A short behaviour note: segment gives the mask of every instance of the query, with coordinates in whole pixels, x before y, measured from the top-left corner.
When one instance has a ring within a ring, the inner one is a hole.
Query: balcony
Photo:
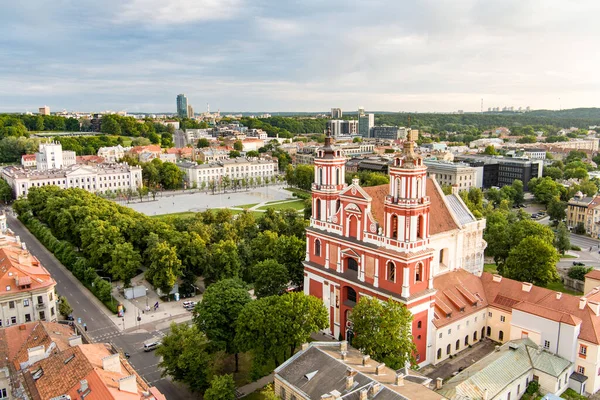
[[[46,304],[44,303],[36,303],[36,309],[42,309],[46,308]]]

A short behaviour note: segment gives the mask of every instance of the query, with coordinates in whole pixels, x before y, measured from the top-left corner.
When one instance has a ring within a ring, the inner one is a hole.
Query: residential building
[[[136,146],[131,148],[126,154],[130,155],[133,157],[140,159],[140,154],[147,153],[152,154],[153,158],[158,158],[163,151],[160,145],[149,145],[145,146]]]
[[[467,164],[443,162],[431,160],[425,160],[424,163],[427,167],[427,174],[437,181],[441,185],[455,186],[460,190],[467,190],[472,187],[476,187],[476,170]]]
[[[42,106],[44,107],[40,107],[38,111],[39,113],[39,115],[46,116],[46,115],[50,115],[50,108],[47,106]]]
[[[131,148],[125,148],[120,145],[109,147],[102,147],[98,149],[97,156],[104,158],[105,162],[112,163],[118,162],[124,157],[126,153]]]
[[[334,119],[341,119],[343,114],[341,108],[331,108],[331,118]]]
[[[39,150],[36,154],[36,167],[38,171],[42,171],[59,169],[76,164],[76,153],[73,151],[63,151],[61,143],[55,142],[50,143],[39,143]]]
[[[528,184],[530,179],[542,177],[543,169],[543,160],[534,160],[515,158],[509,158],[488,156],[476,155],[464,155],[455,155],[455,161],[462,161],[474,167],[483,167],[482,182],[482,188],[487,189],[493,187],[501,187],[512,184],[516,179],[522,180],[524,186],[524,190],[528,191]]]
[[[330,130],[333,137],[347,136],[356,135],[358,132],[358,120],[334,120],[336,119],[327,121],[327,126],[328,130]]]
[[[390,184],[362,188],[356,178],[349,187],[344,180],[346,159],[331,137],[326,137],[325,145],[318,150],[314,161],[315,173],[312,189],[312,217],[306,230],[307,244],[304,266],[304,292],[322,299],[328,311],[330,324],[324,333],[351,340],[353,333],[349,315],[360,296],[370,296],[384,300],[390,297],[406,306],[413,316],[412,333],[415,340],[417,362],[421,366],[431,363],[434,352],[432,338],[435,299],[434,276],[459,269],[478,275],[483,271],[483,252],[487,244],[483,239],[484,220],[476,220],[457,194],[445,196],[436,182],[427,177],[427,167],[420,156],[414,152],[414,132],[411,132],[401,155],[396,154],[389,168]]]
[[[449,380],[438,393],[451,400],[476,399],[502,400],[511,399],[519,399],[525,392],[530,382],[536,380],[540,386],[540,392],[561,395],[568,387],[569,377],[572,373],[573,363],[546,350],[526,337],[508,342],[489,355],[473,364]]]
[[[192,105],[187,104],[187,118],[193,118],[194,116],[194,111]]]
[[[225,148],[205,148],[201,149],[198,149],[198,159],[204,163],[209,163],[221,161],[229,159],[229,154],[230,150]]]
[[[262,182],[266,178],[271,178],[278,174],[278,166],[277,161],[258,159],[234,158],[236,159],[227,159],[198,165],[197,163],[180,163],[176,165],[185,173],[184,178],[189,187],[208,187],[211,181],[219,185],[222,181],[224,177],[228,177],[230,181],[254,178],[256,180],[260,177]]]
[[[314,342],[304,345],[301,350],[275,369],[274,382],[275,393],[281,400],[306,399],[316,400],[353,399],[420,400],[440,400],[444,397],[428,388],[430,379],[409,368],[403,368],[396,371],[348,346],[347,341],[341,342]]]
[[[54,185],[62,189],[77,187],[93,193],[105,193],[118,191],[135,190],[142,185],[142,169],[138,166],[129,166],[126,162],[117,164],[81,165],[74,165],[58,170],[32,171],[13,166],[8,166],[1,170],[2,177],[12,188],[16,198],[27,195],[30,188]]]
[[[599,149],[599,138],[591,138],[589,139],[573,139],[566,142],[560,142],[552,143],[551,147],[556,148],[572,150],[577,150],[597,152]]]
[[[546,149],[532,148],[528,149],[525,149],[524,154],[523,152],[524,157],[531,159],[545,160],[546,158]]]
[[[596,239],[600,237],[600,196],[594,196],[593,200],[592,200],[588,206],[584,225],[587,234]]]
[[[374,138],[385,139],[398,140],[406,138],[406,128],[402,127],[386,126],[373,126],[369,137]]]
[[[106,399],[166,400],[166,397],[155,387],[149,386],[136,372],[126,358],[111,345],[102,343],[86,344],[78,334],[68,325],[44,322],[34,322],[11,327],[0,331],[0,341],[6,348],[2,361],[11,372],[11,387],[16,398],[49,399]]]
[[[187,118],[188,107],[187,98],[184,94],[178,94],[177,97],[177,113],[180,118]]]
[[[4,229],[0,238],[0,327],[4,327],[34,321],[55,321],[58,314],[56,303],[55,287],[56,283],[49,273],[41,264],[38,259],[27,250],[25,244],[20,242],[19,237],[15,238],[6,234],[6,217],[2,214],[0,223]]]
[[[36,166],[36,155],[34,154],[23,154],[21,158],[21,165],[25,168],[35,168]]]
[[[362,136],[363,138],[367,138],[371,137],[371,129],[375,126],[374,119],[374,114],[371,113],[367,114],[359,114],[358,119],[358,135]]]
[[[584,196],[580,191],[574,196],[576,197],[571,198],[567,204],[566,217],[566,223],[569,228],[574,228],[580,223],[586,225],[586,218],[588,215],[588,209],[594,200],[593,197]]]
[[[212,134],[213,130],[211,129],[187,129],[184,131],[179,129],[174,132],[173,137],[174,143],[176,148],[182,148],[188,146],[196,147],[199,139],[203,138],[208,140],[212,142],[217,140]]]
[[[363,142],[361,143],[341,143],[338,148],[341,152],[342,156],[347,158],[358,157],[375,153],[375,144],[370,142]],[[317,146],[306,146],[296,153],[295,165],[302,164],[312,165],[314,162],[315,155],[319,147]]]

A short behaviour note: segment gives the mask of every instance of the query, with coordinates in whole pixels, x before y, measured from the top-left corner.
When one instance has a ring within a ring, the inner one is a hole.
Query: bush
[[[575,245],[571,245],[571,250],[576,251],[581,251],[581,247]]]
[[[585,281],[585,275],[594,269],[592,268],[594,267],[577,266],[573,266],[568,270],[568,274],[569,278],[570,278],[583,281],[584,279]]]
[[[532,394],[537,393],[539,389],[539,385],[538,382],[534,381],[532,381],[528,386],[526,390],[526,393],[531,395]]]

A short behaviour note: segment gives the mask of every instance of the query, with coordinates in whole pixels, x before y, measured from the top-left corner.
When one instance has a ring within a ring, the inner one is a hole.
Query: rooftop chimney
[[[345,389],[347,391],[351,390],[353,388],[354,384],[354,376],[346,376]]]
[[[531,289],[533,285],[531,284],[533,283],[523,282],[522,283],[522,291],[526,292],[530,292]]]
[[[359,393],[359,400],[367,400],[368,396],[368,390],[366,389],[361,389]]]
[[[385,365],[385,363],[382,363],[376,366],[376,368],[375,373],[376,371],[376,375],[382,375],[384,371]]]
[[[89,389],[88,381],[84,379],[80,381],[80,386],[79,393],[82,393]]]
[[[76,336],[72,336],[68,339],[69,345],[70,347],[74,347],[82,344],[82,337],[79,335],[74,335]]]
[[[116,353],[102,358],[102,368],[106,371],[121,373],[121,368],[120,357],[118,353]]]
[[[493,274],[493,281],[496,282],[501,282],[502,278],[502,276],[498,274]]]
[[[118,380],[119,386],[119,390],[122,391],[133,393],[137,393],[137,384],[135,375],[132,375],[125,377]]]
[[[34,347],[30,348],[27,349],[28,355],[29,365],[31,365],[40,360],[44,359],[45,357],[45,349],[44,345]]]
[[[436,390],[438,390],[442,389],[443,383],[443,379],[441,378],[437,378],[436,381]]]
[[[562,292],[556,292],[556,299],[559,300],[560,300],[562,296]]]
[[[596,316],[599,316],[600,314],[600,303],[599,303],[595,301],[589,301],[588,304],[593,311]]]
[[[584,297],[581,297],[579,303],[579,309],[582,310],[585,308],[587,301],[588,300]]]
[[[363,366],[367,366],[370,360],[370,356],[368,355],[364,355],[362,359],[362,364]]]
[[[340,344],[340,351],[343,352],[347,351],[348,343],[347,341],[341,341]]]
[[[488,400],[489,395],[488,393],[488,389],[485,389],[483,395],[483,400]]]
[[[341,360],[346,361],[347,357],[347,353],[346,351],[342,351],[341,354]]]
[[[495,346],[495,350],[497,353],[500,349],[500,346],[498,345]]]
[[[371,396],[375,396],[381,389],[382,387],[381,383],[377,382],[370,387],[369,393]]]
[[[395,379],[395,385],[398,386],[403,386],[404,384],[404,374],[400,373],[397,373]]]

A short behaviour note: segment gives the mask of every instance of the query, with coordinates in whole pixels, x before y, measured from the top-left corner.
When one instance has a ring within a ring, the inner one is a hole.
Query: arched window
[[[321,201],[322,200],[318,199],[316,201],[316,207],[315,216],[317,220],[321,220]]]
[[[352,288],[350,287],[346,287],[346,300],[352,302],[356,303],[357,299],[357,295],[356,291]]]
[[[476,330],[473,334],[473,341],[477,341],[477,332]]]
[[[491,327],[488,326],[487,329],[487,335],[488,337],[491,336]]]
[[[339,199],[337,200],[336,201],[336,213],[340,210],[341,202]]]
[[[420,329],[422,328],[422,321],[418,321],[417,324],[417,328]]]
[[[469,336],[467,336],[469,335],[465,336],[464,345],[467,346],[469,345]]]
[[[446,351],[447,355],[450,355],[451,351],[451,345],[449,344],[448,343]]]
[[[391,220],[391,224],[390,228],[391,236],[392,238],[397,239],[398,237],[398,219],[397,215],[392,215]]]
[[[393,262],[389,261],[387,264],[387,279],[390,281],[395,282],[396,274],[396,268]]]
[[[481,338],[483,339],[485,336],[485,328],[484,326],[481,330]]]
[[[423,265],[422,263],[418,263],[415,268],[415,282],[421,282],[423,279]]]
[[[323,172],[322,168],[319,168],[318,171],[318,184],[321,185],[323,184]]]
[[[339,185],[340,183],[340,170],[338,167],[336,170],[336,185]]]
[[[358,270],[358,264],[357,260],[351,257],[348,257],[347,260],[347,270],[359,271]]]
[[[423,238],[423,231],[422,231],[424,227],[424,217],[421,215],[417,217],[417,233],[416,231],[417,238]]]
[[[315,241],[314,248],[314,252],[315,256],[321,256],[321,243],[319,239],[316,239]]]
[[[499,331],[499,340],[502,341],[503,341],[503,335],[504,337],[503,331]]]
[[[442,350],[441,348],[437,350],[437,358],[438,360],[441,359],[442,355]]]
[[[455,344],[455,349],[458,351],[460,347],[460,342],[458,339]]]

